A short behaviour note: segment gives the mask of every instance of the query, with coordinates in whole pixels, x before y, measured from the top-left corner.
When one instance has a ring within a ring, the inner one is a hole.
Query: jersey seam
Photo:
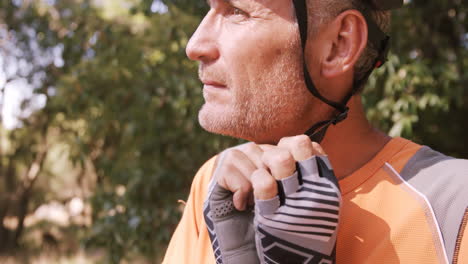
[[[394,169],[392,165],[386,162],[384,166],[387,171],[387,173],[391,174],[399,180],[402,181],[400,182],[415,194],[412,194],[417,196],[415,197],[421,199],[419,202],[426,206],[428,210],[424,210],[426,216],[433,221],[433,225],[436,230],[436,234],[433,233],[434,236],[438,236],[434,239],[434,243],[438,244],[439,248],[434,244],[436,252],[441,251],[442,257],[438,253],[439,258],[443,258],[445,263],[449,263],[447,254],[443,240],[443,238],[437,218],[431,204],[425,195],[420,192],[409,183],[403,179],[399,173]],[[440,243],[436,243],[437,240]]]
[[[459,231],[457,237],[454,254],[452,262],[452,264],[457,264],[458,262],[459,253],[461,245],[462,238],[467,225],[468,217],[468,208],[466,208],[465,211]]]

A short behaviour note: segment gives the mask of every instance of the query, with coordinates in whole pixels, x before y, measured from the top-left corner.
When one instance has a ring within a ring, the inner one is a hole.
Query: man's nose
[[[201,61],[199,62],[208,63],[218,59],[219,55],[217,33],[215,23],[215,17],[209,12],[205,17],[189,41],[186,48],[186,53],[188,57],[192,60]]]

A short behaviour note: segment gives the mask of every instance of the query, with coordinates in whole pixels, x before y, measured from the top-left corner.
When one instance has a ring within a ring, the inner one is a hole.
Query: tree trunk
[[[24,230],[24,222],[28,212],[32,191],[35,183],[42,169],[47,153],[47,145],[44,143],[44,147],[36,154],[36,158],[29,167],[24,178],[25,180],[21,186],[15,193],[10,192],[6,192],[6,195],[0,196],[0,249],[0,253],[5,253],[15,248],[19,245],[19,241]],[[10,230],[4,226],[3,222],[6,217],[11,214],[10,209],[14,208],[16,212],[15,216],[18,220],[18,224],[15,230]]]
[[[47,154],[47,144],[44,144],[37,154],[35,161],[31,165],[28,170],[26,176],[26,183],[23,185],[24,187],[19,197],[17,207],[19,209],[17,214],[18,220],[18,224],[13,237],[10,241],[11,246],[15,247],[19,244],[19,240],[24,230],[24,221],[27,215],[31,196],[32,190],[37,179],[42,169],[45,158]]]

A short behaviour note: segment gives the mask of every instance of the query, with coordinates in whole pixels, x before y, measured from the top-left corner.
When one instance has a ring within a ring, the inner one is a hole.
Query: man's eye
[[[235,7],[231,7],[230,13],[232,14],[230,15],[241,16],[248,17],[249,15],[247,13],[240,9]]]
[[[247,14],[243,11],[237,8],[233,8],[233,14],[236,15],[245,15]]]

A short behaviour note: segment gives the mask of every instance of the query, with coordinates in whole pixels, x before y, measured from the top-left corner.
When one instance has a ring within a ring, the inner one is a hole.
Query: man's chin
[[[227,129],[224,127],[228,126],[223,121],[222,114],[220,113],[214,113],[210,111],[204,106],[200,111],[198,117],[199,122],[201,127],[207,131],[213,133],[220,134],[224,134]]]
[[[245,124],[245,118],[244,120],[237,116],[227,114],[220,111],[213,112],[207,111],[208,109],[201,108],[203,109],[199,113],[199,122],[202,128],[209,132],[213,133],[232,137],[246,140],[254,142],[265,143],[271,143],[271,140],[261,137],[261,134],[257,128],[257,130],[252,127],[251,124]]]
[[[220,111],[220,109],[210,109],[211,107],[205,104],[200,111],[198,117],[200,126],[207,131],[213,133],[218,134],[225,135],[238,138],[244,138],[240,130],[239,132],[239,124],[237,118],[232,115],[227,113],[227,111]]]

